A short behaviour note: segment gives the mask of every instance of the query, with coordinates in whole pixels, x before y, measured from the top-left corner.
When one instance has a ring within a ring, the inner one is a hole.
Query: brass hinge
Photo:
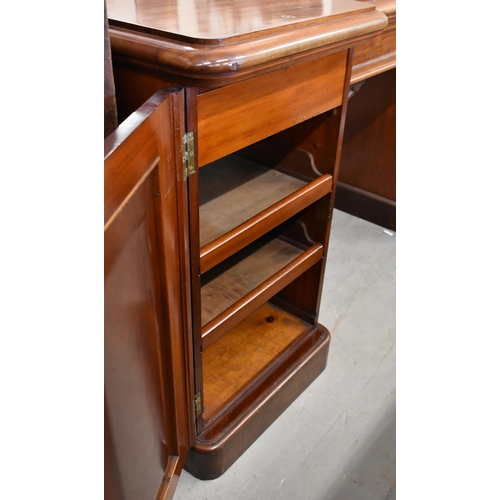
[[[195,167],[194,144],[194,132],[189,132],[184,135],[183,142],[184,169],[184,180],[190,175],[195,172]]]
[[[194,409],[195,417],[197,417],[202,413],[201,400],[201,395],[202,394],[198,393],[194,396]]]
[[[329,199],[324,199],[318,202],[316,210],[316,216],[320,221],[327,222],[331,219],[333,205],[332,200],[328,198]]]

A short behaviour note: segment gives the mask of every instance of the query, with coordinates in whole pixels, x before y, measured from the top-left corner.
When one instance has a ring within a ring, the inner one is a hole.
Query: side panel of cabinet
[[[396,68],[367,79],[350,100],[347,113],[342,154],[340,163],[339,180],[335,207],[346,212],[390,229],[396,230]]]
[[[161,500],[172,497],[190,444],[193,419],[191,400],[192,392],[190,376],[191,340],[187,334],[185,292],[183,288],[183,258],[179,246],[182,241],[182,210],[178,210],[185,182],[182,178],[181,164],[180,132],[183,127],[183,92],[160,91],[112,133],[105,141],[105,228],[104,239],[105,261],[105,493],[106,500]]]

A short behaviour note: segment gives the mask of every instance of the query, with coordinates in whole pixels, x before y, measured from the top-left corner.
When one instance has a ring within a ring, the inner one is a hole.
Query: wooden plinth
[[[322,325],[318,325],[307,334],[289,357],[259,384],[249,391],[233,406],[224,413],[220,419],[198,436],[195,444],[189,452],[184,468],[195,477],[204,480],[215,479],[223,474],[276,419],[323,370],[326,366],[330,336],[329,332]]]

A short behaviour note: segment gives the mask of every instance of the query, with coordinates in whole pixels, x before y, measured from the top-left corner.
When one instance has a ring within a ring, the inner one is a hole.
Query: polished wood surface
[[[345,128],[343,149],[339,173],[336,203],[337,208],[392,230],[396,230],[396,68],[372,77],[365,81],[357,93],[353,95],[349,103]]]
[[[221,414],[197,439],[186,460],[186,469],[196,477],[204,480],[217,478],[229,468],[238,458],[279,416],[314,379],[324,370],[327,360],[330,335],[324,327],[320,325],[312,329],[307,329],[281,353],[275,363],[271,363],[270,369],[253,385],[247,388],[228,410]]]
[[[278,32],[331,21],[345,15],[373,11],[371,4],[348,0],[318,0],[314,1],[292,0],[233,0],[229,2],[224,0],[215,0],[208,2],[204,0],[138,0],[132,3],[121,0],[107,0],[110,18],[117,19],[124,25],[140,26],[145,31],[194,44],[205,44],[220,45],[252,38],[261,33],[271,34]]]
[[[223,263],[206,273],[202,277],[202,325],[206,324],[285,266],[301,255],[302,249],[276,238],[269,241],[266,237],[263,244],[259,241],[248,247]]]
[[[386,15],[388,19],[388,25],[379,33],[370,40],[357,45],[354,58],[351,80],[351,83],[355,83],[392,69],[396,67],[396,2],[393,0],[369,0],[378,10]]]
[[[184,363],[184,391],[184,406],[192,405],[193,391],[200,394],[202,412],[194,421],[185,413],[191,432],[196,431],[185,467],[192,473],[207,480],[223,473],[325,367],[330,334],[317,321],[346,116],[354,50],[373,41],[370,50],[360,50],[360,66],[369,58],[381,60],[386,44],[374,41],[387,28],[389,7],[355,0],[298,0],[202,1],[109,0],[110,34],[120,97],[124,95],[128,111],[161,86],[187,86],[185,108],[176,101],[177,121],[170,124],[178,140],[186,130],[195,133],[195,169],[188,176],[180,168],[180,158],[172,182],[173,192],[163,191],[176,199],[167,226],[160,224],[155,229],[166,236],[179,288],[159,295],[164,302],[162,321],[182,321],[179,330],[193,335],[181,358]],[[155,124],[146,133],[136,135],[136,146],[143,161],[140,169],[135,160],[122,157],[124,179],[114,170],[115,183],[107,200],[108,228],[113,228],[136,195],[149,202],[149,215],[160,201],[154,198],[163,160],[150,136],[155,134]],[[273,175],[273,185],[286,187],[271,200],[263,189],[261,200],[253,207],[244,200],[254,198],[251,188],[242,194],[230,188],[212,196],[225,195],[226,209],[216,208],[207,219],[204,212],[204,189],[211,186],[209,170],[213,161],[229,162],[233,153]],[[258,359],[250,338],[273,343],[273,327],[267,307],[282,309],[276,349]],[[210,363],[206,353],[228,341],[236,354],[226,364],[219,352]],[[157,272],[140,271],[147,276],[157,276],[162,291],[169,281],[166,260],[159,259]],[[266,238],[269,231],[279,249],[251,252],[256,238]],[[247,371],[238,366],[239,348],[249,354]],[[257,314],[265,328],[242,327]],[[166,477],[179,465],[168,459],[163,464]],[[181,139],[171,143],[177,156],[181,156]],[[158,375],[164,384],[172,383],[166,370]],[[148,229],[163,218],[158,215],[148,220]],[[178,308],[170,319],[169,297]],[[218,227],[217,216],[232,221]],[[225,384],[225,378],[236,379],[235,385]],[[178,413],[165,411],[172,419]],[[192,364],[187,352],[194,354]],[[295,331],[293,325],[303,325]]]
[[[304,0],[270,2],[262,0],[225,2],[167,2],[156,3],[151,0],[131,4],[124,0],[111,0],[108,6],[111,27],[110,34],[113,51],[118,59],[156,71],[161,71],[184,78],[184,82],[199,81],[201,85],[212,87],[221,85],[225,79],[247,78],[259,70],[266,71],[288,65],[294,59],[320,52],[324,54],[350,46],[368,39],[387,25],[387,17],[370,3],[351,0],[325,0],[312,3]]]
[[[396,201],[396,70],[395,69],[367,80],[349,102],[339,176],[339,181],[349,184],[391,200]]]
[[[246,388],[240,396],[230,403],[222,415],[214,417],[214,421],[205,422],[202,414],[198,419],[198,436],[186,462],[187,470],[201,479],[214,478],[223,473],[227,468],[300,392],[324,367],[328,345],[328,333],[317,324],[317,319],[325,261],[325,245],[328,239],[333,197],[332,189],[327,194],[301,211],[299,222],[300,232],[306,229],[310,246],[312,240],[320,246],[311,245],[310,250],[315,256],[314,261],[307,259],[304,267],[300,267],[297,273],[284,273],[293,279],[289,284],[281,278],[264,282],[222,313],[222,321],[213,320],[216,324],[210,334],[221,340],[220,333],[229,334],[225,327],[237,327],[263,298],[269,299],[267,293],[274,294],[269,300],[297,319],[301,319],[313,327],[304,335],[302,349],[296,352],[296,359],[287,349],[271,371],[260,381]],[[344,54],[342,63],[337,60],[338,67],[345,68],[341,85],[337,110],[307,114],[301,122],[273,136],[270,148],[251,148],[237,153],[271,166],[279,165],[282,172],[287,172],[311,184],[319,176],[328,175],[335,179],[338,167],[338,155],[340,151],[350,79],[350,65],[352,61],[352,51]],[[193,323],[196,337],[197,320],[202,337],[212,325],[208,322],[203,329],[201,316]],[[325,85],[323,97],[338,91],[338,87]],[[266,160],[266,153],[273,150],[274,141],[283,144]],[[290,70],[308,67],[307,61],[290,66]],[[200,175],[205,167],[201,166],[196,175],[190,176],[197,185]],[[202,97],[218,90],[200,93],[197,100],[198,112]],[[247,83],[258,83],[263,75],[258,75]],[[204,377],[200,386],[201,393],[205,394]],[[200,269],[199,262],[194,259],[193,269]],[[242,316],[238,315],[240,302],[244,307]],[[305,93],[312,92],[313,86],[304,88]],[[244,81],[231,84],[228,88],[241,85]],[[340,51],[324,57],[343,55]],[[232,286],[239,286],[238,279],[231,282]],[[249,271],[256,272],[260,263]],[[192,289],[197,296],[196,283]],[[210,349],[210,335],[206,342]],[[196,207],[197,198],[192,200]],[[255,99],[260,97],[255,91]],[[204,306],[200,300],[200,310]],[[280,158],[285,160],[282,166]]]
[[[235,155],[230,155],[207,166],[200,170],[200,245],[203,247],[241,224],[254,217],[265,209],[307,185],[305,181],[290,176]]]
[[[268,168],[256,163],[234,155],[230,156],[200,170],[200,268],[202,274],[267,232],[330,192],[332,188],[332,176],[324,175],[310,183],[274,169]]]
[[[178,83],[169,81],[159,77],[151,75],[146,75],[140,72],[132,71],[130,67],[118,64],[114,60],[113,71],[114,75],[118,117],[119,124],[133,113],[153,95],[157,92],[166,88],[180,88]]]
[[[203,352],[204,389],[205,405],[203,417],[208,422],[218,413],[222,411],[228,404],[263,372],[267,366],[281,354],[289,345],[295,339],[312,327],[280,309],[270,304],[266,303],[223,337]]]
[[[356,46],[351,77],[354,93],[350,99],[345,128],[345,137],[339,173],[335,206],[341,210],[392,230],[396,228],[396,3],[392,0],[373,0],[373,5],[388,17],[388,25],[372,39]]]
[[[345,76],[347,52],[343,51],[325,57],[276,71],[201,94],[198,99],[198,160],[200,167],[257,141],[283,130],[341,104]]]
[[[183,92],[159,92],[105,139],[104,192],[104,242],[105,264],[104,286],[105,450],[105,484],[106,500],[171,499],[192,439],[190,424],[193,420],[188,372],[191,343],[185,327],[179,254],[177,180],[177,167],[181,162],[176,143],[174,124],[180,119],[176,114],[183,106]]]

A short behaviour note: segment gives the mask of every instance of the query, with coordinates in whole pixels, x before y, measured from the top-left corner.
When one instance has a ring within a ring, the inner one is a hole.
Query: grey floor
[[[270,500],[394,500],[396,496],[396,447],[395,318],[396,287],[395,280],[396,235],[385,232],[383,228],[342,212],[335,210],[319,321],[328,328],[332,335],[327,368],[241,457],[224,475],[214,481],[200,481],[183,470],[175,495],[175,500],[243,500],[247,499]]]

